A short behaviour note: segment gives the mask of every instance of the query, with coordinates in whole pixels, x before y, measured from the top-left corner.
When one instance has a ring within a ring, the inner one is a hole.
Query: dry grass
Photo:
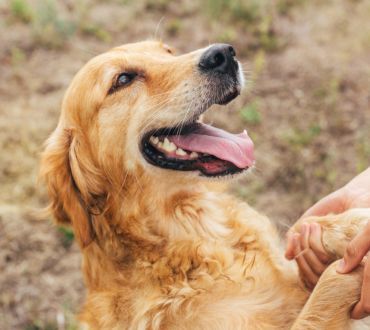
[[[216,107],[208,115],[208,120],[235,132],[247,127],[256,144],[257,167],[253,174],[242,180],[233,188],[233,192],[267,214],[283,228],[294,220],[317,199],[343,184],[355,174],[368,166],[370,159],[370,112],[369,108],[370,44],[370,4],[367,0],[297,1],[254,1],[222,0],[201,2],[186,0],[175,2],[167,0],[112,0],[103,2],[95,0],[64,1],[48,0],[11,0],[7,2],[0,1],[0,64],[0,213],[0,329],[74,329],[73,315],[84,294],[79,267],[80,257],[69,230],[57,230],[47,222],[38,220],[29,210],[46,204],[45,191],[36,185],[38,158],[44,140],[56,124],[63,93],[73,75],[90,57],[115,45],[154,37],[161,38],[181,51],[188,51],[218,41],[233,43],[240,55],[250,81],[248,91],[226,108]]]

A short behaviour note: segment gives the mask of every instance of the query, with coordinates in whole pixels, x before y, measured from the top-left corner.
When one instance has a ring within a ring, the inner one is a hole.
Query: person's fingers
[[[354,307],[351,313],[351,318],[356,320],[361,319],[367,316],[367,313],[365,311],[361,302],[358,302]]]
[[[362,260],[365,255],[366,255],[370,248],[370,222],[366,225],[365,229],[355,236],[355,237],[347,246],[343,259],[342,258],[336,270],[340,273],[347,273],[353,270]]]
[[[330,259],[322,243],[322,231],[321,226],[317,223],[312,223],[310,224],[310,228],[309,245],[310,247],[319,259],[323,264],[326,264],[329,260]]]
[[[330,194],[322,199],[305,212],[302,216],[302,218],[310,216],[322,216],[326,215],[330,213],[334,213],[336,214],[344,212],[346,209],[346,201],[345,196],[342,192],[342,190],[338,190]]]
[[[306,262],[313,272],[317,275],[321,275],[327,266],[321,261],[315,253],[310,245],[311,237],[313,233],[312,232],[311,228],[312,228],[311,224],[306,223],[302,225],[301,230],[300,242],[302,251],[301,253]],[[320,252],[321,254],[321,249]]]
[[[301,227],[301,231],[300,240],[301,249],[304,250],[309,248],[309,243],[310,229],[310,225],[307,223],[303,223]]]
[[[302,255],[306,262],[313,272],[314,273],[319,276],[324,272],[327,266],[327,265],[321,262],[318,258],[313,252],[312,250],[305,250]]]
[[[370,314],[370,259],[368,258],[366,259],[363,277],[363,281],[361,293],[361,298],[360,300],[355,306],[351,313],[351,317],[354,319],[361,319]]]
[[[295,259],[297,263],[301,273],[301,276],[304,280],[306,284],[309,288],[311,288],[316,284],[318,280],[318,276],[315,274],[307,263],[302,253],[300,242],[300,234],[295,234],[294,233],[293,240]]]
[[[287,241],[285,254],[285,258],[289,260],[295,259],[294,258],[294,251],[293,238],[293,234],[292,232],[288,232],[287,235]]]

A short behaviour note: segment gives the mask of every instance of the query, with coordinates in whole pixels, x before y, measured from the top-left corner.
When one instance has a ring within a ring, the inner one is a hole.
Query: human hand
[[[324,216],[331,213],[338,214],[343,212],[351,208],[370,208],[370,166],[369,168],[357,176],[343,187],[323,198],[303,214],[302,218],[309,216]]]
[[[324,250],[321,241],[321,229],[315,229],[309,225],[309,231],[301,224],[301,233],[295,233],[289,232],[285,257],[290,260],[294,258],[299,266],[300,274],[309,288],[313,288],[317,281],[321,273],[325,270],[328,257],[322,254]],[[323,216],[332,213],[336,214],[341,213],[351,208],[362,207],[370,207],[370,168],[355,178],[342,188],[324,198],[317,203],[306,212],[299,221],[304,223],[304,219],[309,216]],[[359,264],[364,256],[368,251],[370,247],[366,243],[366,234],[370,242],[370,234],[363,233],[359,234],[359,238],[354,239],[353,244],[349,244],[345,258],[345,266],[341,272],[349,272]],[[364,280],[363,292],[361,300],[353,311],[353,318],[359,318],[370,310],[370,280],[366,286]],[[370,266],[365,267],[365,273],[368,272],[370,278]]]
[[[341,259],[337,270],[340,273],[349,273],[359,265],[363,259],[368,253],[370,249],[370,221],[366,226],[364,230],[357,234],[355,237],[348,245],[343,259]],[[361,296],[360,300],[354,307],[351,313],[351,317],[354,319],[360,319],[365,317],[370,314],[370,259],[366,257],[364,269],[362,289],[361,290]]]
[[[318,281],[320,276],[326,268],[330,259],[322,244],[321,236],[322,236],[321,226],[317,223],[307,223],[303,221],[300,227],[300,232],[289,232],[285,257],[289,260],[295,259],[299,268],[300,276],[308,289],[312,290]]]

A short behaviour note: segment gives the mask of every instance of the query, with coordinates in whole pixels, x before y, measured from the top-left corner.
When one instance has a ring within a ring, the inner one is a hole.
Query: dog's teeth
[[[149,140],[152,144],[157,145],[159,141],[158,137],[151,136]]]
[[[196,158],[200,155],[196,152],[191,152],[190,157],[192,159]]]
[[[172,152],[176,150],[177,148],[175,144],[171,142],[166,138],[165,137],[163,144],[163,149],[169,152]]]
[[[179,148],[177,148],[175,154],[176,152],[176,155],[182,156],[186,156],[187,154],[183,149]]]

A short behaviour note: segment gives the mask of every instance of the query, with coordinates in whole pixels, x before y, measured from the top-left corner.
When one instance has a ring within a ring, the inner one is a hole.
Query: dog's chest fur
[[[126,301],[133,313],[130,317],[130,323],[144,328],[156,321],[160,329],[163,324],[176,322],[177,316],[189,308],[194,319],[194,311],[210,313],[210,317],[219,319],[218,323],[230,322],[233,318],[236,326],[239,319],[244,325],[247,318],[253,324],[265,324],[262,315],[270,310],[269,325],[284,326],[296,316],[304,301],[302,291],[295,289],[288,293],[286,287],[297,287],[297,277],[295,273],[288,274],[282,271],[281,256],[277,235],[267,219],[247,206],[223,194],[209,193],[204,194],[182,193],[167,200],[161,205],[157,203],[144,207],[140,211],[147,210],[138,217],[130,217],[130,221],[139,221],[138,227],[147,229],[146,242],[142,235],[136,245],[129,240],[139,239],[134,233],[135,225],[130,233],[126,229],[131,227],[125,224],[126,231],[118,233],[126,244],[123,248],[131,247],[130,258],[127,264],[121,265],[115,281],[109,280],[109,284],[117,282],[121,291],[123,287],[129,289],[130,295],[125,291]],[[288,306],[292,317],[276,312],[283,306]],[[291,299],[295,294],[298,299]]]

